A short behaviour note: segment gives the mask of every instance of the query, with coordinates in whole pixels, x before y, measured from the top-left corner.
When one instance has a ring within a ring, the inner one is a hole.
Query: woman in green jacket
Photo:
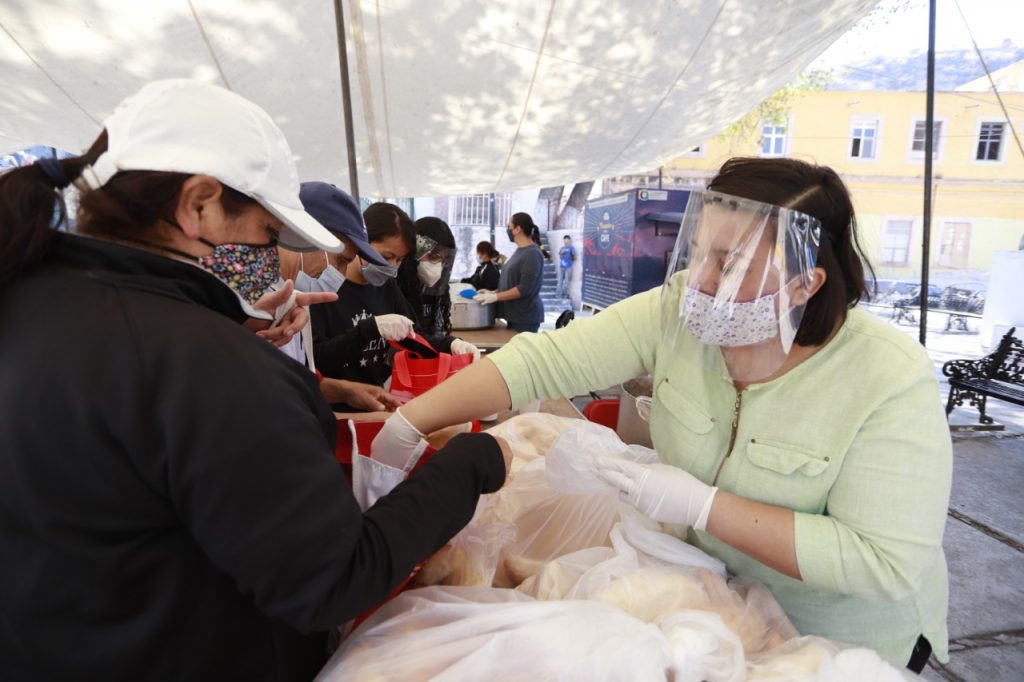
[[[942,541],[951,482],[952,450],[932,365],[924,350],[902,333],[855,306],[867,290],[852,204],[847,190],[833,170],[793,159],[735,159],[728,161],[704,191],[691,195],[665,286],[623,300],[599,314],[552,333],[519,336],[496,353],[403,407],[391,418],[373,446],[374,455],[404,464],[422,433],[543,398],[578,395],[648,373],[654,378],[651,437],[663,464],[646,467],[606,463],[596,473],[620,490],[622,498],[726,563],[733,573],[751,576],[768,586],[800,632],[871,647],[892,662],[920,671],[933,648],[940,661],[947,660],[948,583]]]

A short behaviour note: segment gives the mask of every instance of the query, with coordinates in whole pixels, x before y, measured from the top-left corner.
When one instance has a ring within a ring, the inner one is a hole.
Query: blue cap
[[[311,215],[328,230],[339,237],[344,237],[351,241],[364,259],[376,265],[387,266],[388,262],[369,244],[361,212],[349,194],[328,183],[315,181],[302,183],[300,187],[300,197],[304,210]]]

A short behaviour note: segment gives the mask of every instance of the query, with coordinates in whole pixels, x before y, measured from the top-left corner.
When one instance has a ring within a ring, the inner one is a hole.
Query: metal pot
[[[467,330],[484,329],[492,327],[495,322],[495,305],[483,305],[471,299],[458,298],[452,300],[450,315],[452,330]]]
[[[637,397],[650,397],[653,393],[653,379],[649,376],[642,376],[622,384],[618,420],[616,431],[621,439],[628,444],[638,444],[649,448],[653,446],[651,438],[649,423],[641,417],[637,407]]]

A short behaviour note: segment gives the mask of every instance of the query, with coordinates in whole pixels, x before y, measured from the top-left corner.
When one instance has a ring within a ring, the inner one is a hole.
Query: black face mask
[[[514,236],[512,228],[506,228],[506,233],[509,240],[510,241],[514,241]]]

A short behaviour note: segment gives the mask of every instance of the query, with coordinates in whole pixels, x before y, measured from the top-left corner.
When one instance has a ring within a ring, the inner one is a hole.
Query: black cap
[[[377,265],[385,266],[389,263],[369,244],[361,213],[355,202],[349,194],[328,183],[315,181],[302,183],[300,187],[300,198],[306,212],[311,215],[328,230],[339,237],[344,237],[351,241],[364,259]]]

